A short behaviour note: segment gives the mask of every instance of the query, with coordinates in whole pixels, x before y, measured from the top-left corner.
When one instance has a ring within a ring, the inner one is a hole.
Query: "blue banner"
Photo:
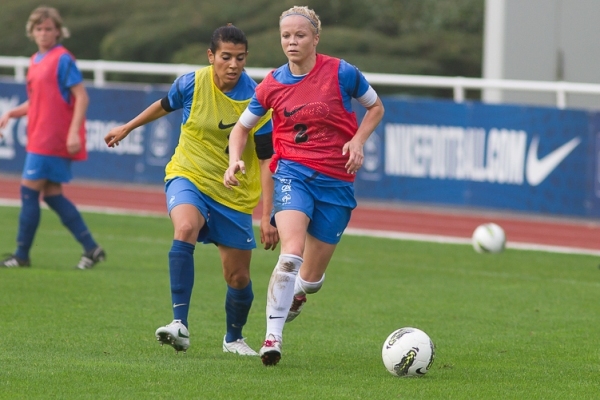
[[[586,111],[511,105],[489,105],[473,102],[461,104],[448,101],[416,100],[402,100],[387,97],[384,101],[386,111],[384,119],[365,146],[365,163],[357,175],[356,186],[357,197],[377,200],[400,201],[475,207],[566,215],[600,215],[597,197],[600,192],[596,163],[600,141],[592,132],[598,132],[599,116]],[[595,184],[598,190],[595,194],[590,191]]]
[[[114,148],[108,148],[103,139],[111,128],[124,124],[154,102],[165,96],[168,89],[153,88],[149,89],[111,89],[87,88],[90,99],[90,104],[86,117],[88,161],[84,162],[74,162],[73,173],[76,178],[154,184],[162,184],[164,176],[164,168],[173,153],[178,141],[181,122],[181,111],[176,111],[158,120],[136,129],[129,134],[127,138]],[[3,137],[0,141],[0,172],[21,173],[25,154],[27,118],[11,119],[3,133]],[[24,86],[20,84],[0,83],[0,115],[26,100],[26,94]]]
[[[356,193],[358,198],[367,200],[412,202],[422,204],[470,207],[570,216],[600,216],[600,114],[579,110],[561,110],[553,108],[510,105],[488,105],[477,102],[458,103],[442,100],[406,99],[391,96],[382,98],[386,111],[384,119],[365,145],[365,162],[356,179]],[[90,99],[86,122],[88,161],[74,163],[73,171],[76,178],[162,185],[165,167],[177,144],[181,121],[181,112],[176,112],[135,130],[117,147],[110,149],[104,144],[104,136],[113,127],[127,122],[148,106],[166,95],[168,88],[151,87],[146,89],[108,88],[88,88]],[[20,174],[25,154],[27,118],[10,120],[0,140],[0,172]],[[27,99],[24,84],[0,83],[0,115]],[[365,109],[356,107],[360,119]]]

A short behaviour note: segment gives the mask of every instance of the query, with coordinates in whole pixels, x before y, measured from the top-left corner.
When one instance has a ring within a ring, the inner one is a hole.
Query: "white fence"
[[[464,102],[466,90],[511,90],[555,93],[557,107],[563,109],[567,106],[567,93],[600,95],[600,84],[592,84],[564,82],[489,79],[458,77],[449,77],[370,73],[364,72],[365,76],[371,84],[375,85],[428,88],[442,88],[453,89],[454,101]],[[93,82],[96,87],[106,86],[106,73],[114,72],[153,75],[171,75],[175,77],[202,67],[202,65],[184,64],[149,63],[122,62],[98,60],[78,60],[77,65],[83,71],[93,72]],[[14,57],[0,56],[0,67],[13,68],[16,81],[24,82],[29,61],[28,57]],[[246,68],[247,73],[255,79],[263,79],[272,68]]]

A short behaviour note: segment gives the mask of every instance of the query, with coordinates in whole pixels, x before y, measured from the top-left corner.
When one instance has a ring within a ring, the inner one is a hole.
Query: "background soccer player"
[[[62,223],[66,226],[83,248],[83,253],[76,267],[82,269],[90,268],[106,257],[105,251],[95,241],[75,205],[63,195],[62,184],[72,180],[71,162],[86,160],[85,115],[89,101],[81,73],[77,67],[73,55],[60,43],[62,39],[69,36],[69,31],[63,26],[61,16],[54,7],[38,7],[30,14],[26,27],[27,35],[38,45],[38,50],[31,58],[27,76],[27,88],[28,100],[0,117],[0,129],[5,127],[10,118],[28,117],[26,156],[21,182],[21,206],[16,251],[0,263],[1,267],[27,267],[31,265],[30,251],[40,220],[40,193],[49,207],[58,214]]]

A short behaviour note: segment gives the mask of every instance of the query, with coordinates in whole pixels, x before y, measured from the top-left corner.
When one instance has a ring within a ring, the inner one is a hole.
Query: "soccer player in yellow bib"
[[[230,132],[253,95],[256,84],[244,71],[248,50],[248,43],[244,33],[232,24],[215,29],[208,52],[209,66],[181,76],[175,80],[167,96],[155,102],[126,124],[114,128],[104,137],[108,147],[114,147],[133,130],[178,109],[182,109],[182,122],[179,142],[171,159],[166,167],[165,188],[168,211],[174,228],[174,238],[169,254],[170,283],[174,321],[156,330],[155,336],[161,344],[169,344],[178,352],[187,350],[189,346],[188,315],[194,279],[194,252],[196,242],[212,243],[218,246],[227,287],[225,306],[227,327],[222,346],[223,351],[245,355],[258,355],[246,343],[242,334],[254,296],[250,276],[251,251],[256,247],[252,225],[252,210],[257,206],[262,190],[269,195],[263,197],[263,212],[260,227],[261,242],[265,249],[274,250],[279,240],[277,232],[269,223],[272,201],[273,182],[268,167],[273,152],[270,114],[265,115],[256,126],[243,153],[247,168],[241,184],[232,191],[223,186],[222,177],[229,164],[228,139]]]

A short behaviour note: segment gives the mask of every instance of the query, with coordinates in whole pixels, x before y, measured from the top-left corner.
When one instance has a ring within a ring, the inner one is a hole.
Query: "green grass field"
[[[258,359],[222,353],[221,342],[225,331],[224,310],[225,287],[215,246],[196,246],[196,279],[190,317],[191,346],[187,353],[176,355],[171,347],[160,347],[153,336],[156,328],[171,321],[167,258],[173,232],[168,218],[108,215],[88,213],[84,215],[97,240],[106,248],[109,259],[92,270],[82,271],[73,269],[82,250],[54,215],[45,209],[32,254],[33,268],[0,270],[0,398],[113,399],[490,399],[591,399],[600,397],[600,274],[597,257],[510,250],[498,255],[477,255],[470,246],[405,241],[345,235],[334,256],[322,291],[310,297],[300,318],[286,326],[282,361],[275,367],[265,368]],[[416,326],[429,334],[436,346],[436,359],[429,373],[421,378],[395,378],[383,368],[380,346],[391,331],[404,326]],[[255,300],[245,332],[249,344],[257,350],[264,336],[266,285],[279,252],[256,250],[252,264]],[[0,207],[2,253],[14,251],[18,207]]]

